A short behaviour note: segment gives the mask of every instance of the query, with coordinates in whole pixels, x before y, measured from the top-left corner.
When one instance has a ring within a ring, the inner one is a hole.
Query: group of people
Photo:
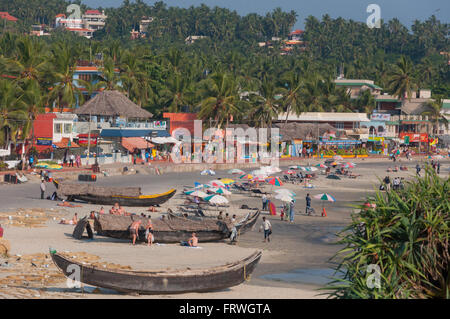
[[[129,216],[129,214],[124,210],[122,206],[121,207],[117,201],[108,212],[113,215],[124,216]],[[103,206],[102,209],[103,211]]]
[[[391,179],[388,175],[383,179],[384,187],[381,187],[380,189],[388,191],[390,191],[392,184],[392,189],[395,190],[401,189],[403,186],[403,182],[404,178],[396,177],[391,181]]]
[[[69,165],[70,167],[74,167],[74,163],[78,169],[81,165],[81,156],[79,155],[75,156],[74,154],[70,154],[69,157]],[[66,158],[64,158],[64,164],[66,164]]]
[[[440,173],[440,166],[441,166],[440,162],[432,160],[431,163],[431,165],[434,171],[438,174]]]
[[[149,245],[147,246],[151,246],[154,240],[154,235],[153,237],[154,231],[153,224],[151,220],[151,216],[148,216],[148,221],[146,226],[145,227],[145,239]],[[139,239],[139,230],[142,224],[142,220],[133,221],[129,228],[130,234],[132,238],[132,244],[135,245],[136,239]]]

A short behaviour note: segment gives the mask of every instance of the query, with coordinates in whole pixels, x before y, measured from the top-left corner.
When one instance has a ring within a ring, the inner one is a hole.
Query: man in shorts
[[[136,221],[134,221],[130,226],[129,230],[132,237],[132,244],[135,245],[136,239],[139,238],[139,234],[138,233],[140,225],[141,227],[142,221],[140,220]]]

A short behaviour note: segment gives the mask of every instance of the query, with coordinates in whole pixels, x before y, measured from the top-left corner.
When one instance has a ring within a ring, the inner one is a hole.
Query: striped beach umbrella
[[[225,204],[229,202],[226,198],[220,195],[211,195],[204,198],[204,199],[213,204]]]
[[[225,184],[220,180],[213,180],[209,182],[209,186],[210,185],[214,187],[225,187]]]
[[[347,168],[353,168],[357,165],[356,164],[351,162],[347,162],[341,165],[344,167]]]
[[[316,167],[323,168],[327,168],[327,166],[321,163],[322,164],[317,164]]]
[[[319,199],[323,201],[323,202],[328,201],[332,202],[336,202],[336,199],[331,195],[327,193],[321,193],[323,194],[319,194],[313,197],[316,199]],[[322,215],[323,217],[327,217],[327,214],[324,206],[322,203]]]
[[[280,180],[281,179],[277,177],[273,177],[266,180],[269,184],[276,186],[282,186],[283,184],[284,183]]]
[[[294,197],[297,195],[294,192],[285,188],[281,188],[283,189],[278,189],[274,191],[277,194],[286,194],[292,197]]]
[[[193,191],[191,191],[185,192],[185,194],[193,196],[198,196],[196,197],[204,198],[208,196],[209,195],[205,193],[205,192],[197,190]]]
[[[278,194],[275,196],[275,200],[276,199],[280,200],[284,202],[289,202],[294,201],[296,200],[292,197],[286,194]]]
[[[295,171],[291,170],[287,170],[282,173],[287,174],[291,175],[297,173]]]
[[[253,175],[249,174],[245,174],[243,175],[238,178],[243,179],[251,180],[253,177]]]
[[[321,193],[323,194],[319,194],[313,197],[316,199],[319,199],[325,201],[335,202],[336,200],[333,196],[327,193]]]

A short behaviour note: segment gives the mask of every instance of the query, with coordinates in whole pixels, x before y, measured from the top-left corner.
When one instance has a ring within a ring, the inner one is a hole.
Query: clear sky
[[[450,0],[162,0],[169,6],[188,7],[192,5],[197,6],[203,3],[211,7],[215,6],[224,7],[232,10],[236,10],[240,15],[245,15],[253,12],[264,15],[267,12],[277,7],[281,7],[285,11],[295,10],[298,14],[297,23],[295,27],[302,28],[306,17],[312,15],[319,18],[323,15],[327,13],[333,18],[341,17],[358,21],[365,21],[369,15],[366,11],[367,6],[372,3],[378,4],[381,9],[381,18],[386,21],[396,17],[405,25],[409,28],[415,19],[424,20],[434,14],[442,22],[449,23],[450,17]],[[91,7],[118,7],[124,1],[120,0],[82,0],[82,2]],[[156,1],[144,0],[147,3],[153,4]]]

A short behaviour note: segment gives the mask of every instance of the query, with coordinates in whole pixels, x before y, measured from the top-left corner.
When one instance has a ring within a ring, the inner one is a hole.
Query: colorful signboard
[[[413,142],[418,142],[427,143],[428,141],[428,134],[426,133],[400,133],[399,136],[399,138],[404,140],[405,144],[407,144]]]
[[[371,120],[374,121],[390,121],[391,114],[381,113],[373,113],[371,117]]]
[[[37,138],[36,144],[38,145],[51,146],[52,144],[52,138]]]

